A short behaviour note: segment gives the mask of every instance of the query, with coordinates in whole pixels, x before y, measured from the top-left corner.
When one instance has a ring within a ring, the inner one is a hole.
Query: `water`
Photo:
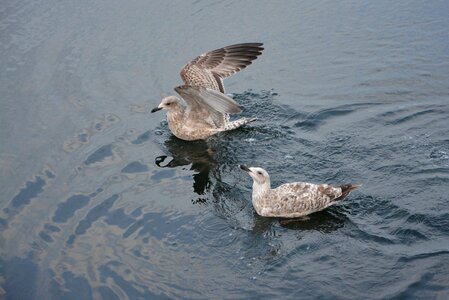
[[[257,1],[130,1],[24,1],[7,1],[0,6],[1,49],[0,172],[1,292],[6,299],[128,299],[185,298],[322,298],[326,299],[431,298],[449,298],[449,210],[448,206],[449,162],[449,3],[445,1],[381,1],[369,2],[299,1],[264,3]],[[249,68],[225,82],[228,90],[244,106],[243,116],[257,116],[261,120],[248,127],[213,138],[207,143],[187,143],[171,137],[162,113],[148,115],[148,111],[180,84],[179,69],[189,60],[202,52],[237,42],[264,42],[266,50]],[[363,183],[363,187],[341,204],[310,216],[309,220],[286,224],[257,216],[250,203],[251,179],[237,168],[238,163],[264,167],[270,172],[274,186],[291,180],[336,183]]]

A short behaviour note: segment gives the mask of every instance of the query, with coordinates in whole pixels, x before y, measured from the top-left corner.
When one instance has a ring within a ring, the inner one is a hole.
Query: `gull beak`
[[[246,165],[239,165],[240,168],[245,171],[249,173],[252,172]]]
[[[152,109],[151,112],[152,113],[156,112],[162,109],[162,107],[156,107]]]

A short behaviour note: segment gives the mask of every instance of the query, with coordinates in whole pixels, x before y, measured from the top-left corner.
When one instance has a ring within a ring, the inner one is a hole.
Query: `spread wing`
[[[184,85],[175,88],[175,91],[184,99],[187,104],[186,114],[188,118],[192,118],[200,120],[205,120],[216,125],[218,128],[224,125],[226,121],[226,114],[230,114],[239,113],[241,110],[238,103],[225,94],[208,88],[202,87],[188,86]]]
[[[205,87],[225,93],[223,83],[223,79],[245,68],[262,53],[263,48],[261,43],[243,43],[228,46],[205,53],[197,57],[187,64],[181,71],[180,75],[186,85]]]

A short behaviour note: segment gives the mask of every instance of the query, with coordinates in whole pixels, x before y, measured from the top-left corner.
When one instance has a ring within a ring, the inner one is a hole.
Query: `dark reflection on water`
[[[113,156],[113,154],[112,149],[113,149],[112,145],[104,145],[98,149],[87,158],[84,162],[84,164],[89,165],[102,161],[108,158],[109,157]]]
[[[332,214],[328,211],[323,211],[312,215],[307,218],[303,220],[281,220],[280,223],[283,226],[290,229],[301,230],[317,230],[324,233],[329,233],[338,229],[345,225],[345,221],[349,223],[349,219],[343,214],[332,211]]]
[[[19,193],[13,198],[11,202],[11,206],[15,208],[25,205],[29,204],[32,199],[37,197],[42,191],[46,183],[40,176],[36,176],[35,180],[26,182],[26,183],[25,187],[21,189]]]
[[[206,141],[187,142],[179,139],[173,136],[171,136],[168,140],[164,142],[164,145],[170,155],[170,158],[166,155],[162,155],[155,158],[155,164],[161,168],[175,168],[190,165],[190,170],[194,171],[193,180],[193,188],[195,193],[202,195],[209,190],[211,183],[209,177],[210,171],[215,167],[216,163],[213,157],[215,150]]]
[[[332,212],[326,211],[319,212],[303,218],[291,219],[264,218],[256,215],[254,215],[254,226],[252,229],[254,233],[262,234],[271,230],[275,226],[280,226],[287,229],[292,230],[307,231],[311,230],[326,233],[330,233],[339,229],[345,226],[345,223],[351,222],[345,215],[334,210],[330,211]]]
[[[67,3],[48,1],[7,2],[0,9],[1,53],[0,172],[0,299],[139,299],[188,298],[372,299],[391,298],[448,299],[449,257],[449,215],[447,191],[449,180],[449,76],[448,3],[411,1],[335,2],[290,1],[285,3],[180,1],[176,5],[159,1],[140,1],[108,3],[82,1]],[[181,82],[177,75],[183,64],[200,53],[232,42],[263,41],[267,50],[248,69],[226,81],[227,90],[243,107],[242,117],[258,117],[258,121],[236,131],[223,133],[205,142],[188,143],[171,136],[162,113],[149,115],[148,110]],[[290,180],[333,183],[360,182],[364,186],[342,203],[304,219],[289,221],[258,217],[251,204],[251,179],[237,167],[241,163],[262,166],[270,172],[273,186]]]

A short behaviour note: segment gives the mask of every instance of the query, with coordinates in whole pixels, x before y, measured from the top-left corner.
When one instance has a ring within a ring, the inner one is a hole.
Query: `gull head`
[[[245,171],[253,178],[254,182],[261,185],[270,184],[270,179],[269,175],[265,169],[258,167],[248,167],[245,165],[239,165],[240,168]]]
[[[151,110],[151,113],[153,113],[163,109],[171,110],[175,110],[179,108],[181,105],[180,101],[177,97],[173,96],[169,96],[164,98],[163,98],[160,104],[156,107]]]

